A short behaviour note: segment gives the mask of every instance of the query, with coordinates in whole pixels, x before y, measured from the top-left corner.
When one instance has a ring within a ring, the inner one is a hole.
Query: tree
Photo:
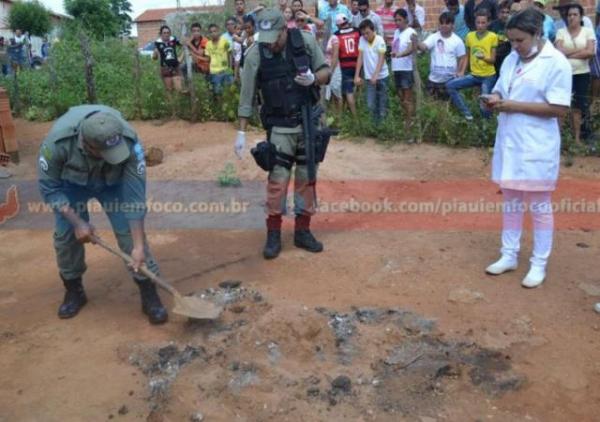
[[[132,19],[130,15],[128,14],[132,12],[132,7],[130,1],[126,0],[110,0],[112,13],[116,16],[118,22],[119,28],[118,30],[120,35],[129,35],[131,31]]]
[[[36,0],[29,2],[18,1],[13,3],[9,13],[8,20],[9,25],[12,30],[18,29],[27,32],[31,35],[40,36],[44,36],[50,31],[52,26],[50,12],[40,3]]]
[[[75,18],[74,23],[78,24],[92,36],[98,38],[102,38],[108,36],[115,36],[119,31],[120,23],[117,16],[113,13],[111,0],[64,0],[64,6],[66,11]]]

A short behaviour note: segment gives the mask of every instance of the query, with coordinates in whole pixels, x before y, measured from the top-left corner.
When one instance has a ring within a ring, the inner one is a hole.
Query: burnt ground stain
[[[229,380],[223,391],[235,397],[240,396],[246,389],[259,388],[264,383],[274,383],[283,401],[305,400],[329,408],[347,406],[356,409],[359,413],[374,408],[395,418],[399,415],[414,417],[442,408],[452,397],[452,391],[465,388],[477,395],[486,395],[492,398],[520,389],[527,381],[524,376],[513,371],[510,356],[505,353],[485,348],[471,341],[454,340],[437,331],[435,320],[404,309],[370,308],[352,308],[345,312],[323,308],[315,308],[314,320],[332,333],[315,340],[313,363],[309,360],[298,369],[303,373],[286,374],[288,381],[281,381],[280,360],[296,359],[292,351],[296,346],[283,338],[274,338],[259,344],[251,334],[261,330],[260,318],[272,309],[259,292],[239,287],[206,291],[202,294],[218,302],[228,305],[243,303],[247,319],[239,320],[232,314],[229,319],[201,326],[187,324],[184,329],[190,344],[171,343],[161,347],[140,345],[140,349],[128,356],[130,363],[136,366],[147,376],[150,394],[151,414],[160,416],[169,404],[170,387],[180,372],[218,365]],[[241,346],[250,353],[236,358],[249,360],[245,362],[227,360],[228,348]],[[329,362],[328,367],[337,373],[312,372],[314,362]],[[265,352],[264,362],[251,362],[257,356],[249,351],[259,349]],[[359,378],[353,369],[358,365],[365,372]],[[373,355],[373,340],[382,345]],[[201,339],[206,347],[192,345]],[[198,360],[201,366],[195,365],[187,367],[193,360]],[[319,384],[321,379],[329,379],[328,383]],[[258,294],[262,300],[254,300]],[[210,384],[202,388],[211,389]]]

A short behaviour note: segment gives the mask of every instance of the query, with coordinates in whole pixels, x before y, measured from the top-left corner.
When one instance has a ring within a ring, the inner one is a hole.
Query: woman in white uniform
[[[566,58],[548,41],[541,37],[544,17],[542,13],[529,7],[511,17],[506,27],[506,34],[512,46],[512,51],[503,63],[498,81],[491,94],[481,99],[489,108],[500,113],[492,163],[492,178],[502,189],[504,202],[501,258],[486,269],[487,274],[498,275],[517,268],[524,213],[529,208],[533,218],[533,252],[530,269],[521,285],[530,288],[539,286],[545,280],[547,261],[552,249],[553,223],[551,196],[558,178],[561,140],[558,120],[567,113],[571,102],[571,67]]]

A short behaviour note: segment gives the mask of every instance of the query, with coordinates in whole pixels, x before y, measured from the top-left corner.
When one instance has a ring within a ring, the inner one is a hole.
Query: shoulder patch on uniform
[[[141,162],[145,160],[144,150],[143,149],[142,145],[138,142],[136,142],[133,148],[134,153],[138,162]]]
[[[146,166],[145,161],[140,161],[137,165],[137,174],[139,175],[143,175],[145,172]]]
[[[49,168],[48,162],[44,156],[40,156],[39,159],[39,164],[42,171],[47,172]]]
[[[53,154],[51,149],[48,145],[44,144],[42,147],[41,155],[47,160],[50,161],[52,158],[52,154]]]

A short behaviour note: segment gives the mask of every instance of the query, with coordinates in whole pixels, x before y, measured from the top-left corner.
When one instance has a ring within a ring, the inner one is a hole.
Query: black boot
[[[315,238],[310,231],[311,216],[299,214],[300,215],[296,215],[295,221],[294,244],[296,247],[304,249],[310,252],[317,253],[323,251],[323,244],[315,239]]]
[[[168,319],[168,313],[162,304],[154,283],[149,280],[145,281],[140,281],[134,280],[138,286],[140,291],[142,306],[142,312],[147,315],[150,323],[153,324],[160,324],[165,323]]]
[[[267,238],[265,246],[263,250],[263,255],[265,259],[272,259],[276,258],[279,254],[281,250],[281,230],[268,230],[267,234]]]
[[[66,290],[63,302],[60,306],[58,312],[59,319],[67,319],[76,316],[81,309],[87,302],[87,298],[83,288],[81,277],[70,280],[65,279],[61,277]]]
[[[294,236],[294,245],[299,248],[301,248],[314,253],[318,253],[323,251],[323,244],[315,239],[315,238],[309,229],[301,229],[295,231]]]

